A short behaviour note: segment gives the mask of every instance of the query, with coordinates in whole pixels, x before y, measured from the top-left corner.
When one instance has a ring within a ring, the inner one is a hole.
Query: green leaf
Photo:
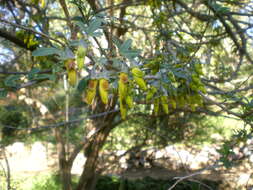
[[[119,49],[121,50],[119,51],[125,51],[129,49],[131,47],[132,41],[133,40],[129,39],[127,40],[121,45]]]
[[[81,79],[78,84],[77,89],[79,92],[83,92],[86,88],[88,84],[88,80],[87,77],[82,79]]]
[[[82,21],[84,19],[80,16],[74,16],[72,19],[72,20],[77,21]]]
[[[228,7],[223,6],[219,4],[214,3],[212,6],[217,12],[221,14],[225,14],[230,12],[230,8]]]
[[[112,37],[112,40],[117,47],[119,50],[121,45],[118,39],[114,37]]]
[[[126,40],[120,47],[121,52],[122,51],[127,50],[131,47],[132,43],[132,41],[133,40],[130,39]]]
[[[89,47],[88,46],[88,44],[83,40],[72,40],[71,42],[70,40],[70,44],[69,42],[70,46],[83,46],[85,48]]]
[[[6,98],[8,93],[6,90],[0,90],[0,98]]]
[[[90,22],[88,27],[86,31],[88,35],[91,35],[92,36],[95,31],[101,27],[102,23],[102,19],[97,18],[97,19],[94,20]]]
[[[62,67],[62,64],[64,63],[59,63],[57,64],[53,64],[52,67],[52,72],[55,74],[59,72],[63,72],[64,71]]]
[[[64,49],[66,50],[60,52],[59,57],[60,55],[60,59],[65,60],[70,59],[74,59],[75,57],[74,53],[68,48]]]
[[[22,75],[11,75],[7,77],[4,82],[5,85],[11,87],[16,87],[17,85],[17,80],[19,80],[21,76]]]
[[[87,28],[84,24],[83,22],[79,21],[75,23],[77,24],[76,25],[83,31],[86,31],[86,27]]]
[[[54,81],[56,81],[57,78],[55,74],[51,74],[50,76],[49,74],[49,80]]]
[[[129,59],[132,59],[136,57],[140,54],[141,50],[126,50],[124,51],[120,51],[121,55],[122,55]]]
[[[50,74],[40,74],[36,76],[33,78],[37,80],[42,79],[50,79],[51,80],[52,79],[52,75]]]
[[[56,54],[59,55],[61,53],[61,49],[60,51],[59,49],[50,47],[51,48],[42,47],[40,48],[38,48],[32,52],[32,56],[44,56]]]
[[[105,65],[106,64],[108,60],[104,57],[100,57],[97,61],[97,64],[101,66]]]
[[[190,80],[189,75],[187,75],[187,74],[182,68],[178,68],[173,70],[172,71],[175,77],[176,75],[177,78],[181,78],[186,80]]]
[[[120,43],[115,37],[113,40],[113,41],[118,48],[119,49],[119,53],[123,56],[129,59],[132,59],[138,56],[141,52],[142,51],[138,49],[134,49],[136,50],[131,49],[132,40],[130,39],[127,40],[121,44]]]
[[[99,37],[103,35],[102,32],[93,32],[95,33],[91,34],[91,36],[95,37]]]
[[[76,22],[77,26],[79,26],[79,27],[82,31],[86,32],[87,35],[97,37],[102,35],[102,33],[100,32],[96,32],[96,30],[97,30],[101,27],[103,20],[99,18],[95,18],[97,19],[92,20],[88,25],[87,27],[83,22],[80,21]]]
[[[28,74],[28,79],[31,80],[32,80],[37,73],[41,71],[40,70],[39,68],[33,68]]]

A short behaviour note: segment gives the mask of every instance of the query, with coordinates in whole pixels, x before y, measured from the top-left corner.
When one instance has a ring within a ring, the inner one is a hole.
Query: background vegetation
[[[11,180],[11,175],[6,154],[6,147],[14,142],[21,141],[28,143],[40,141],[53,143],[58,155],[58,174],[38,180],[32,188],[47,188],[69,190],[85,190],[100,189],[109,186],[116,189],[127,188],[122,186],[124,179],[107,177],[97,180],[106,168],[106,162],[101,162],[101,158],[121,150],[136,153],[152,148],[158,150],[168,146],[177,144],[190,147],[208,145],[215,148],[218,143],[221,156],[211,168],[230,167],[241,161],[249,158],[251,149],[247,147],[248,153],[242,151],[252,137],[252,67],[253,61],[252,42],[252,22],[253,2],[249,0],[167,0],[27,0],[1,0],[0,5],[0,114],[1,140],[1,156],[5,162],[6,167],[3,172],[7,189],[15,189],[15,182]],[[140,188],[163,189],[166,182],[145,179],[144,181],[128,182],[129,189]],[[80,176],[70,175],[74,160],[80,152],[87,158]],[[181,180],[177,188],[185,188],[189,185],[194,189],[194,184],[185,184]],[[117,165],[119,157],[115,157],[111,165]],[[234,152],[235,147],[239,148],[239,153]]]

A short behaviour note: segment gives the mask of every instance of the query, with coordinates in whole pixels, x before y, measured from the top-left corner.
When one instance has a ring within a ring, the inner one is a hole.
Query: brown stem
[[[44,33],[40,32],[37,31],[31,28],[21,25],[10,22],[6,20],[0,19],[0,22],[3,23],[10,25],[17,28],[20,28],[26,31],[31,32],[35,34],[41,35],[40,36],[50,40],[52,40],[60,44],[61,44],[64,48],[65,44],[58,40],[52,37],[51,37]],[[6,39],[10,40],[11,41],[14,39],[8,39],[6,36],[2,36],[2,37],[6,37]],[[36,48],[32,49],[29,49],[27,46],[26,49],[31,50],[31,51],[35,49]],[[26,48],[22,46],[21,46],[18,42],[17,45],[19,45],[21,47]],[[13,41],[14,43],[16,42],[14,41]],[[5,35],[7,34],[2,34]],[[10,35],[13,36],[15,35]],[[1,36],[1,32],[0,35]],[[14,40],[16,40],[15,38]],[[31,46],[30,48],[32,48]]]
[[[60,3],[65,15],[67,19],[67,23],[71,31],[71,39],[76,39],[77,35],[77,32],[76,34],[75,29],[72,23],[71,22],[70,14],[69,13],[66,2],[64,1],[66,0],[59,0]]]
[[[85,155],[87,159],[85,163],[84,168],[78,183],[76,190],[91,190],[94,188],[95,184],[94,180],[96,179],[96,166],[98,162],[98,159],[99,153],[103,146],[109,133],[112,129],[111,122],[107,122],[105,127],[94,136],[93,140],[89,142],[89,143],[85,148]],[[94,129],[99,128],[102,124],[103,120],[98,120],[96,121],[92,121],[89,126],[86,126],[91,129]]]
[[[9,162],[5,151],[5,147],[3,147],[3,151],[4,159],[6,164],[7,172],[6,180],[7,184],[7,190],[11,190],[12,189],[11,186],[11,172]]]
[[[25,49],[32,51],[36,49],[36,46],[32,46],[28,47],[26,43],[24,43],[24,40],[18,38],[14,35],[7,31],[3,29],[0,29],[0,37],[2,37],[10,41],[11,42],[12,42],[18,46]]]
[[[58,155],[59,165],[60,173],[62,181],[62,189],[65,190],[72,190],[71,179],[71,167],[68,162],[66,156],[66,152],[65,143],[60,129],[55,129],[54,131],[56,140],[57,142],[57,147]]]

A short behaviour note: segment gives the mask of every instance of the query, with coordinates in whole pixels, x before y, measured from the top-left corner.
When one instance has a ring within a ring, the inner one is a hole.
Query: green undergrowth
[[[176,181],[172,179],[167,180],[155,179],[148,177],[142,179],[132,180],[123,179],[119,177],[115,176],[101,176],[98,181],[95,190],[148,190],[146,189],[153,190],[168,190]],[[11,188],[17,190],[24,190],[22,189],[31,190],[61,190],[61,182],[58,174],[41,174],[33,177],[20,178],[12,179]],[[179,183],[172,189],[177,190],[204,190],[208,187],[216,190],[218,189],[218,182],[207,181],[195,182],[183,181]],[[73,188],[77,185],[77,177],[75,176],[73,180]],[[0,185],[0,189],[5,189],[6,185],[2,181]]]
[[[149,189],[150,190],[168,190],[176,181],[171,179],[167,180],[158,179],[154,179],[149,177],[146,177],[142,179],[132,180],[120,179],[122,178],[116,177],[102,176],[99,180],[97,185],[95,190],[145,190]],[[218,182],[204,181],[200,182],[205,185],[202,185],[198,182],[194,182],[184,181],[182,182],[177,184],[175,188],[172,189],[177,190],[203,190],[207,189],[206,185],[213,189],[218,189]]]

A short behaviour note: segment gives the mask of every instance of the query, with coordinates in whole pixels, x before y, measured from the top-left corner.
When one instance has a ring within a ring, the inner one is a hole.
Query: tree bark
[[[8,158],[6,154],[5,147],[3,147],[3,152],[4,158],[6,165],[7,175],[6,176],[6,180],[7,184],[6,182],[7,190],[11,190],[12,189],[11,186],[11,172],[9,163]]]
[[[96,167],[98,163],[98,158],[100,151],[105,143],[107,137],[111,130],[113,129],[112,122],[110,121],[105,122],[104,120],[97,120],[92,122],[92,128],[94,129],[98,129],[103,126],[103,129],[98,132],[89,143],[87,146],[85,146],[84,152],[87,159],[85,163],[83,171],[81,175],[77,186],[75,190],[94,190],[96,181]]]
[[[55,135],[57,142],[57,149],[58,153],[59,167],[60,175],[62,183],[62,189],[65,190],[72,190],[71,177],[71,170],[72,164],[69,164],[67,160],[66,154],[66,150],[64,141],[60,130],[59,129],[55,129]]]

